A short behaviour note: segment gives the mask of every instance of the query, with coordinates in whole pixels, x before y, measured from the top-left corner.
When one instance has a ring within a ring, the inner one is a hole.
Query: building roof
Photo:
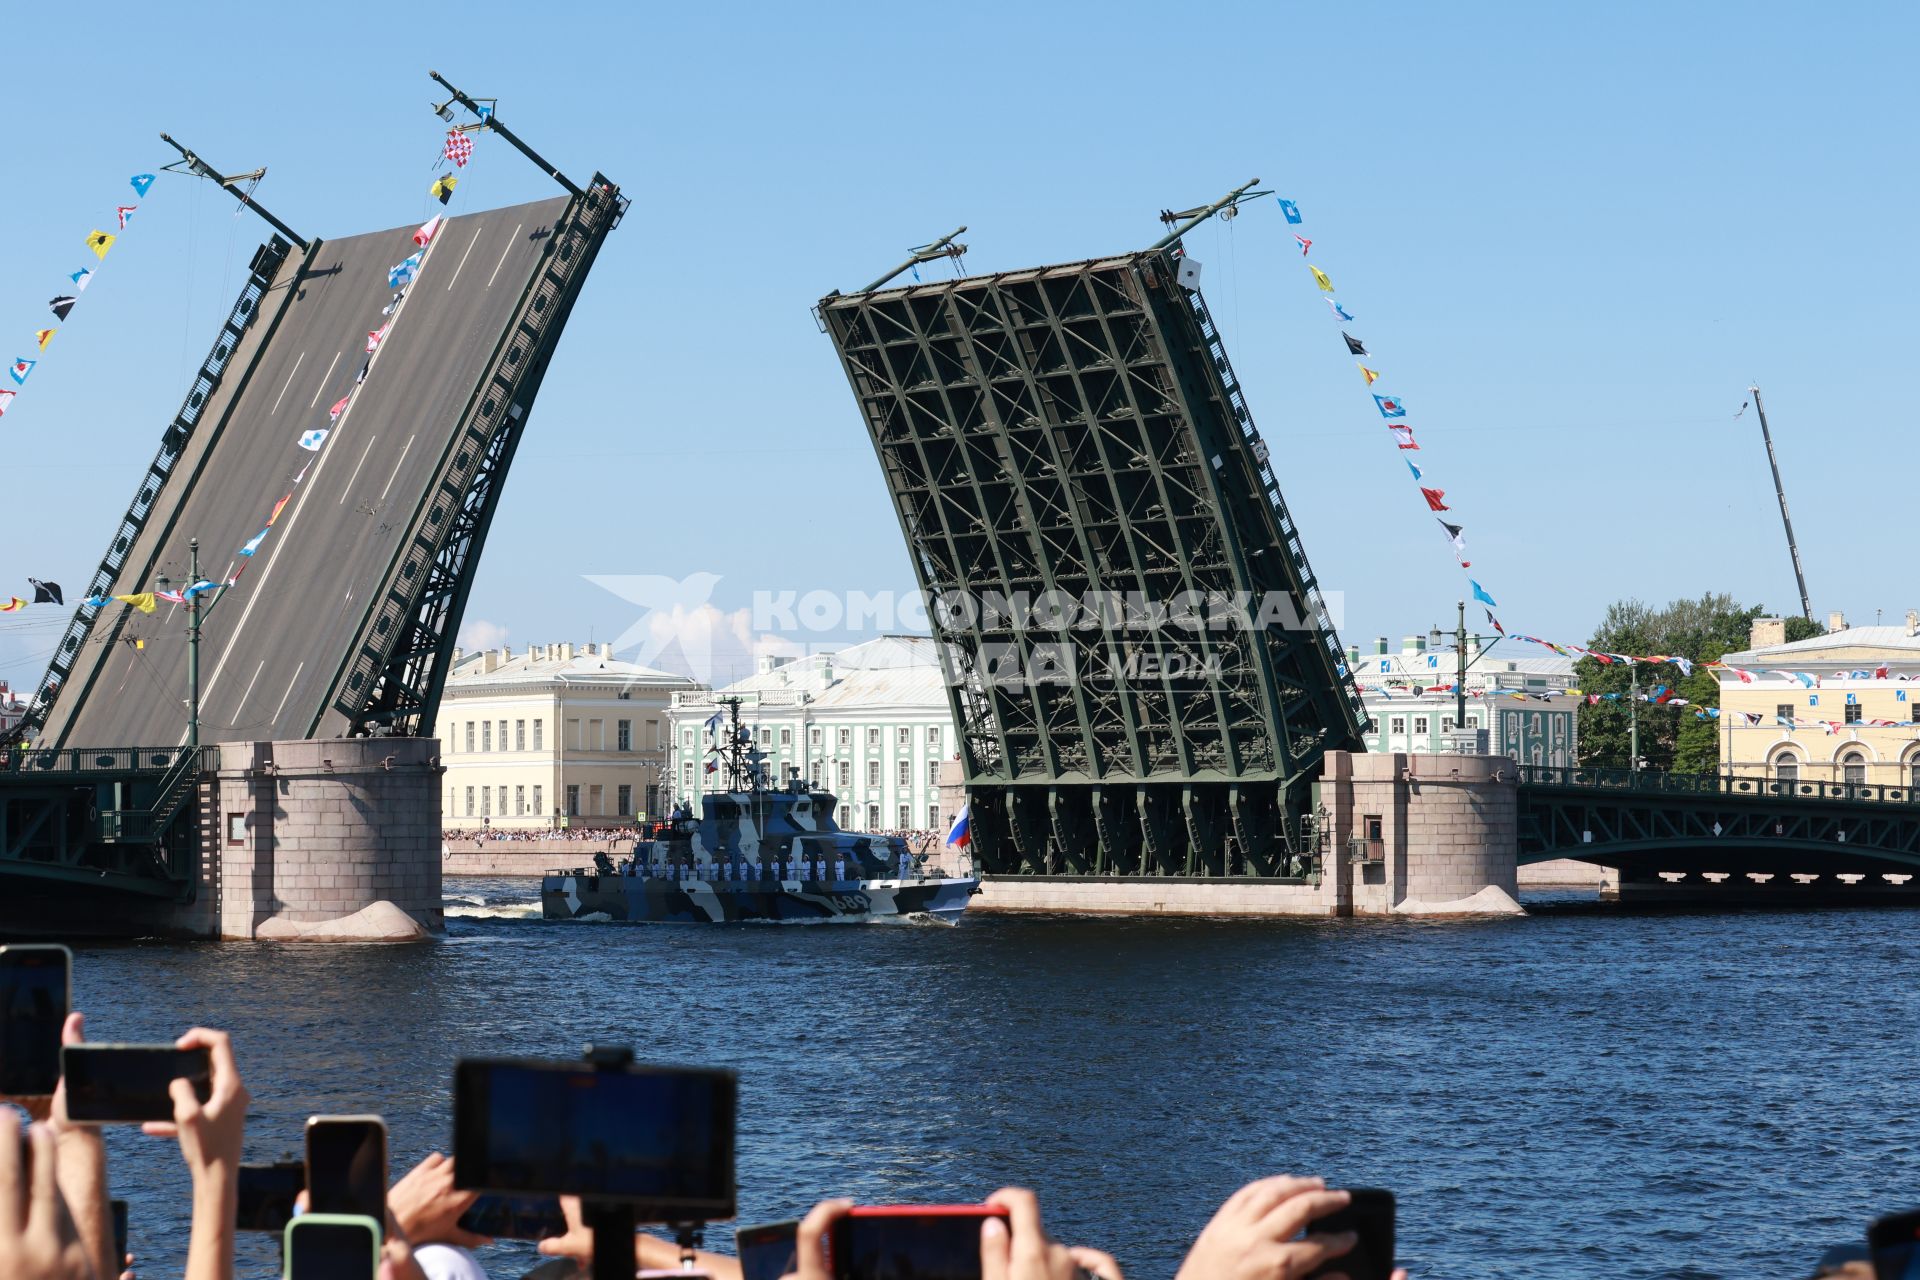
[[[949,708],[937,648],[931,636],[887,635],[845,648],[787,660],[775,657],[763,658],[760,672],[707,694],[678,698],[679,704],[709,705],[722,696],[759,695],[763,706],[798,701],[803,693],[814,711],[880,706],[920,706],[945,713]]]
[[[520,655],[506,649],[485,650],[467,654],[457,653],[446,683],[447,694],[515,686],[563,684],[594,685],[613,683],[673,689],[695,689],[701,687],[689,677],[613,658],[611,644],[569,645],[530,646]]]
[[[1826,659],[1853,663],[1873,653],[1903,658],[1920,654],[1920,635],[1910,634],[1905,624],[1848,627],[1799,641],[1776,645],[1763,646],[1725,655],[1722,660],[1737,666],[1764,665],[1770,660],[1788,659],[1818,662]]]

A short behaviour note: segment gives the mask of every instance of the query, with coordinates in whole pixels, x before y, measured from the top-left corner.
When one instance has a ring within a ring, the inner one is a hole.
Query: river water
[[[448,940],[409,949],[148,943],[78,948],[74,988],[94,1040],[161,1040],[198,1021],[232,1030],[253,1098],[248,1159],[296,1158],[308,1113],[377,1111],[389,1119],[396,1172],[450,1141],[450,1067],[461,1054],[575,1055],[583,1041],[631,1042],[645,1060],[728,1065],[741,1072],[740,1206],[748,1222],[793,1216],[827,1193],[876,1202],[973,1200],[1008,1182],[1036,1187],[1057,1237],[1110,1249],[1136,1278],[1168,1277],[1210,1211],[1240,1183],[1271,1172],[1310,1172],[1398,1193],[1401,1258],[1421,1277],[1780,1277],[1808,1274],[1825,1245],[1860,1238],[1870,1217],[1920,1202],[1919,916],[1897,910],[1638,915],[1557,903],[1523,920],[1254,922],[980,917],[945,925],[754,928],[549,924],[538,920],[531,881],[450,881]],[[121,1129],[111,1135],[115,1192],[132,1200],[132,1238],[146,1275],[176,1274],[185,1239],[186,1180],[174,1146]],[[482,1257],[494,1277],[519,1276],[531,1250],[502,1245]],[[241,1274],[277,1275],[269,1239],[246,1238]]]

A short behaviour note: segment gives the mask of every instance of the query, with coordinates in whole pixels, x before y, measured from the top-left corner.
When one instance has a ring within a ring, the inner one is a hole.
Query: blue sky
[[[808,309],[828,289],[857,287],[919,243],[966,222],[969,270],[1012,268],[1142,246],[1158,237],[1157,210],[1205,202],[1252,176],[1301,204],[1315,253],[1417,427],[1429,483],[1444,487],[1508,629],[1582,640],[1610,600],[1721,591],[1786,610],[1793,586],[1753,415],[1732,420],[1753,379],[1765,389],[1817,613],[1843,608],[1856,622],[1920,605],[1905,562],[1911,505],[1904,381],[1913,344],[1915,152],[1905,85],[1920,20],[1912,6],[1850,6],[1843,16],[1782,4],[1564,6],[1383,4],[561,5],[538,11],[479,0],[403,22],[276,24],[250,5],[150,6],[29,7],[9,18],[6,96],[10,143],[0,300],[22,356],[65,272],[92,263],[81,239],[126,197],[125,175],[164,164],[163,128],[229,171],[269,166],[259,199],[308,236],[339,237],[420,219],[441,127],[427,111],[430,65],[478,95],[576,179],[602,169],[635,200],[597,266],[542,391],[489,542],[467,615],[477,637],[539,642],[619,636],[636,611],[584,575],[717,573],[716,606],[743,609],[755,590],[908,590],[913,582],[894,517],[847,385]],[[264,232],[211,185],[165,175],[5,420],[10,573],[84,585]],[[1395,452],[1274,205],[1188,241],[1322,584],[1345,595],[1345,640],[1403,634],[1449,618],[1465,584]],[[497,140],[483,140],[458,199],[468,209],[547,196],[552,184]],[[0,677],[30,685],[66,616],[47,608],[0,623]]]

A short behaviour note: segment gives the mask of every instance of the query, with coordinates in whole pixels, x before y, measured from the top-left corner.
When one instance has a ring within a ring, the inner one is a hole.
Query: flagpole
[[[201,593],[193,591],[187,602],[188,614],[188,657],[189,717],[187,747],[196,751],[200,744],[200,703],[201,697],[199,651],[201,628]],[[190,539],[190,559],[188,581],[188,591],[201,581],[198,557],[198,538]]]
[[[1802,607],[1803,618],[1812,620],[1808,593],[1775,452],[1759,388],[1751,385],[1749,389],[1760,422],[1771,471]]]
[[[484,128],[499,135],[557,182],[573,196],[577,198],[584,194],[581,189],[503,124],[494,110],[483,111],[476,101],[456,88],[436,71],[429,70],[429,76],[452,95],[451,101],[456,101],[478,118]],[[444,106],[434,108],[445,120],[451,121],[451,112]]]
[[[238,187],[242,181],[256,181],[266,173],[264,166],[250,174],[230,176],[219,173],[189,149],[162,131],[160,138],[182,155],[186,173],[212,180],[235,197],[243,207],[250,208],[278,231],[287,237],[304,252],[310,248],[309,242],[253,199],[250,194],[241,192]],[[171,164],[168,169],[177,168]]]

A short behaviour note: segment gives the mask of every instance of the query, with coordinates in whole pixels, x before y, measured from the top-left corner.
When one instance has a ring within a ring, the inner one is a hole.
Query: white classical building
[[[559,827],[625,825],[661,812],[661,776],[666,757],[668,707],[673,696],[702,687],[687,677],[615,659],[609,644],[531,646],[519,655],[503,648],[455,655],[437,718],[444,767],[443,829],[466,830],[483,827],[532,831]]]
[[[1468,639],[1467,731],[1488,730],[1487,749],[1526,764],[1571,768],[1577,761],[1577,710],[1581,699],[1567,692],[1573,680],[1573,661],[1556,655],[1509,652],[1521,648],[1513,643],[1483,650],[1478,637]],[[1364,737],[1369,752],[1446,752],[1455,730],[1458,657],[1454,649],[1430,650],[1426,636],[1409,636],[1397,653],[1389,653],[1386,638],[1376,639],[1371,655],[1349,647],[1348,659],[1373,724]]]
[[[838,801],[837,821],[845,828],[866,831],[926,831],[941,828],[943,816],[939,786],[940,765],[956,755],[958,743],[933,639],[928,637],[888,635],[834,652],[793,659],[763,657],[757,674],[718,690],[682,690],[673,694],[670,774],[677,797],[698,806],[708,780],[711,739],[705,727],[725,698],[739,698],[741,719],[776,784],[797,777],[833,792]]]

